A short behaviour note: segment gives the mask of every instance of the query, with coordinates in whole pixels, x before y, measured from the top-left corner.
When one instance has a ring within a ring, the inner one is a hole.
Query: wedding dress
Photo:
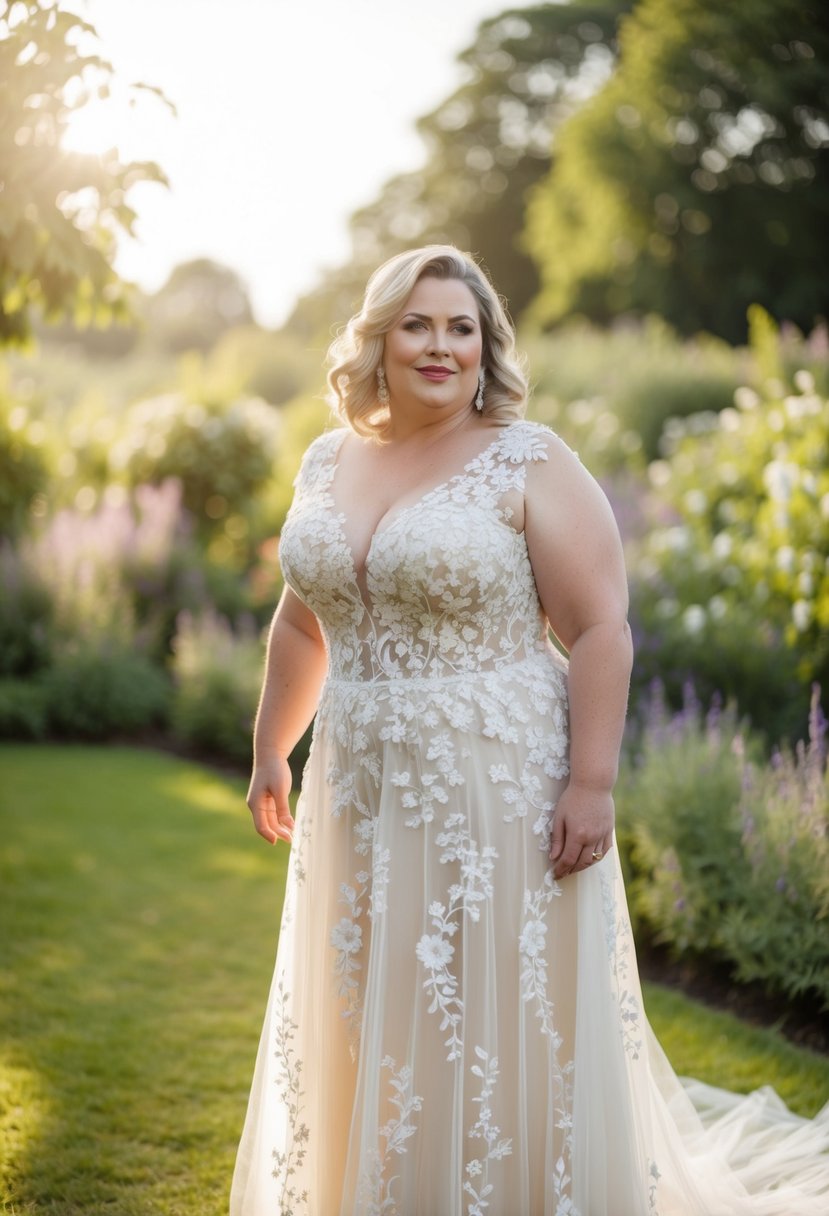
[[[645,1019],[617,853],[559,883],[548,858],[553,810],[568,775],[567,668],[548,638],[523,535],[511,525],[508,495],[522,490],[528,462],[546,459],[552,433],[536,423],[515,422],[497,430],[493,442],[458,474],[385,519],[372,540],[361,585],[332,488],[343,429],[325,433],[306,452],[280,543],[284,577],[321,621],[330,660],[298,806],[274,977],[232,1189],[231,1216],[826,1216],[829,1210],[829,1106],[812,1122],[795,1117],[768,1089],[745,1098],[675,1078]]]

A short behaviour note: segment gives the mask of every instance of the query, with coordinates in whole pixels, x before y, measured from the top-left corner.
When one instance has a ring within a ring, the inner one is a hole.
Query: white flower
[[[345,954],[357,953],[362,944],[362,930],[360,926],[344,916],[331,931],[330,938],[331,945]]]
[[[810,623],[812,615],[812,609],[811,604],[802,599],[798,599],[792,606],[792,616],[796,629],[800,632],[804,632],[808,627]]]
[[[705,610],[701,605],[695,604],[691,604],[685,610],[682,615],[682,623],[686,632],[692,635],[696,635],[700,633],[704,627],[706,622],[706,614]]]
[[[469,1161],[466,1167],[467,1174],[471,1177],[479,1176],[482,1172],[482,1165],[479,1159],[474,1159]]]
[[[416,954],[418,959],[429,969],[434,971],[441,970],[449,964],[454,954],[454,947],[442,935],[437,934],[433,935],[423,935],[416,946]]]
[[[535,957],[545,949],[547,926],[543,921],[535,920],[527,922],[521,934],[519,944],[521,953],[531,958]]]
[[[734,393],[734,401],[738,408],[747,411],[755,409],[759,403],[760,400],[756,392],[747,386],[741,386],[736,389]]]

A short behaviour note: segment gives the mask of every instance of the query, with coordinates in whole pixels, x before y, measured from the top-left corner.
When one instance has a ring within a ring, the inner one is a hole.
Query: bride
[[[275,971],[232,1188],[231,1216],[823,1216],[829,1211],[829,1107],[812,1123],[790,1114],[769,1090],[743,1098],[676,1078],[645,1021],[613,830],[613,797],[631,662],[626,580],[619,538],[607,500],[576,457],[548,428],[523,420],[528,388],[508,318],[489,280],[471,258],[450,246],[431,246],[392,257],[370,279],[362,308],[332,347],[329,384],[342,425],[317,438],[304,457],[279,549],[286,585],[270,632],[248,803],[261,836],[293,843]],[[295,823],[289,811],[289,753],[317,713]]]

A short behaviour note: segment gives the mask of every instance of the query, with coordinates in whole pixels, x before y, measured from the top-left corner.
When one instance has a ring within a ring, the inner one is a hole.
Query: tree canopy
[[[641,0],[621,25],[619,66],[610,81],[560,130],[554,164],[530,204],[527,243],[539,268],[543,288],[533,313],[548,325],[575,311],[602,322],[623,311],[658,312],[685,333],[706,329],[732,341],[745,340],[747,307],[754,302],[808,330],[829,305],[829,246],[825,237],[829,206],[829,11],[814,0],[754,0],[749,4],[718,5],[708,0]]]
[[[122,163],[115,148],[99,156],[67,151],[60,142],[70,116],[94,97],[107,98],[114,75],[112,65],[95,51],[95,29],[79,16],[42,0],[0,0],[0,346],[27,341],[34,315],[42,314],[48,322],[70,317],[77,325],[100,324],[129,316],[128,291],[111,266],[118,233],[132,234],[136,214],[126,200],[131,186],[141,181],[167,182],[155,162]]]
[[[299,302],[289,325],[305,332],[327,332],[333,321],[343,320],[354,311],[369,273],[383,260],[412,245],[451,242],[480,256],[516,314],[530,302],[539,288],[538,272],[528,252],[520,246],[527,192],[548,170],[554,132],[611,73],[615,59],[617,19],[631,7],[632,0],[574,0],[568,5],[545,4],[513,9],[481,24],[473,44],[458,57],[467,78],[454,93],[416,124],[427,148],[424,168],[390,178],[375,201],[355,212],[351,218],[352,259]]]

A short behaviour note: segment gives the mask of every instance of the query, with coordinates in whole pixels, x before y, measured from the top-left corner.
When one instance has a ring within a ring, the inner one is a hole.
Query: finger
[[[275,829],[279,837],[289,843],[291,843],[295,824],[287,802],[284,805],[277,807],[275,812],[276,820]]]
[[[258,833],[266,840],[273,845],[278,838],[278,832],[272,825],[270,819],[270,813],[263,808],[259,807],[253,811],[254,825]]]
[[[560,878],[576,872],[582,851],[580,844],[574,841],[568,841],[565,846],[564,850],[559,857],[555,867],[555,877]]]
[[[576,863],[573,868],[575,872],[581,872],[589,868],[597,862],[594,856],[594,846],[591,844],[585,844],[582,848]]]
[[[265,790],[248,802],[252,815],[256,831],[271,844],[276,843],[277,838],[290,839],[285,833],[285,829],[279,826],[275,801],[270,791]]]
[[[565,838],[563,821],[559,816],[555,816],[553,823],[553,829],[551,841],[550,857],[553,862],[557,861],[565,845]]]

